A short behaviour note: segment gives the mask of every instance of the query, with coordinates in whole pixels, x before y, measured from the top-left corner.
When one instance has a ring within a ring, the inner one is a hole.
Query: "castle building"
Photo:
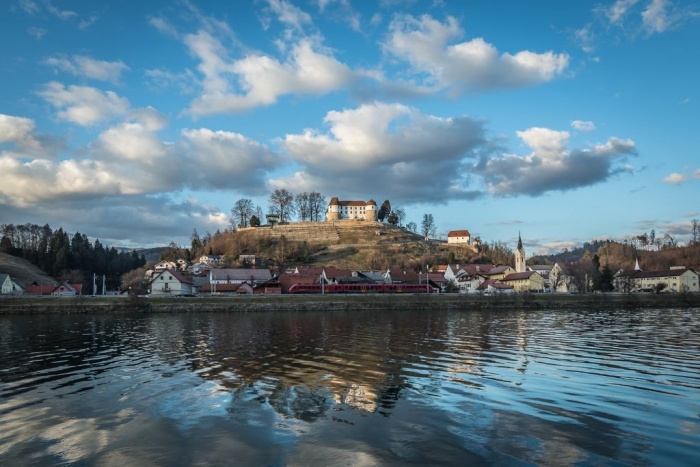
[[[515,269],[517,273],[526,272],[526,258],[525,260],[526,255],[525,250],[522,243],[521,237],[519,232],[518,246],[515,252]]]
[[[370,199],[369,201],[341,201],[336,197],[332,197],[326,211],[326,221],[332,221],[346,219],[353,219],[371,221],[377,221],[377,206],[376,202]]]

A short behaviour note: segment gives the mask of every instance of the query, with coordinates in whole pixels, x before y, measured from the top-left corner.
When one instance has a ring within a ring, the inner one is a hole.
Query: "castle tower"
[[[522,242],[521,237],[519,232],[518,246],[515,252],[515,268],[516,272],[526,272],[526,262],[525,258],[526,254]]]
[[[333,197],[330,201],[326,213],[326,221],[334,221],[339,220],[340,216],[340,210],[339,201],[337,197]]]
[[[375,201],[371,199],[367,202],[367,204],[365,210],[365,220],[367,221],[371,221],[373,222],[377,220],[377,205]]]

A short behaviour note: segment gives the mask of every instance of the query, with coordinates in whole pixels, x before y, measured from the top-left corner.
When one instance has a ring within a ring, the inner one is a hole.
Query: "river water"
[[[134,315],[53,315],[0,317],[0,465],[200,466],[217,465],[269,466],[480,465],[696,465],[700,464],[700,310],[586,311],[434,311],[253,312]]]

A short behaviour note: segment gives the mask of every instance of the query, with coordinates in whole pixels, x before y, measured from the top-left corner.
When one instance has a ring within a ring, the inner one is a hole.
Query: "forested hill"
[[[602,267],[607,265],[614,271],[620,269],[632,269],[638,259],[642,269],[647,271],[668,269],[673,266],[684,266],[700,272],[700,243],[695,243],[683,246],[672,245],[652,246],[640,248],[631,243],[622,243],[608,240],[606,241],[596,241],[584,243],[581,247],[551,255],[534,256],[528,259],[528,264],[536,264],[573,263],[581,261],[591,260],[597,255]]]
[[[85,234],[76,233],[71,236],[61,228],[54,230],[48,225],[41,226],[33,224],[16,225],[3,223],[0,227],[0,251],[16,257],[25,259],[52,277],[61,280],[68,280],[74,283],[85,283],[92,280],[93,274],[106,277],[108,289],[116,289],[119,285],[121,274],[145,265],[145,259],[136,252],[119,252],[116,248],[103,246],[99,240],[91,242]]]

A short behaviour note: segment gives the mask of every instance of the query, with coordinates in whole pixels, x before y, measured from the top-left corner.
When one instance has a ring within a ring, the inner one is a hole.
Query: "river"
[[[338,311],[151,314],[57,314],[0,316],[0,465],[199,466],[220,465],[267,466],[544,465],[698,465],[700,461],[700,309],[616,311],[434,311]]]

